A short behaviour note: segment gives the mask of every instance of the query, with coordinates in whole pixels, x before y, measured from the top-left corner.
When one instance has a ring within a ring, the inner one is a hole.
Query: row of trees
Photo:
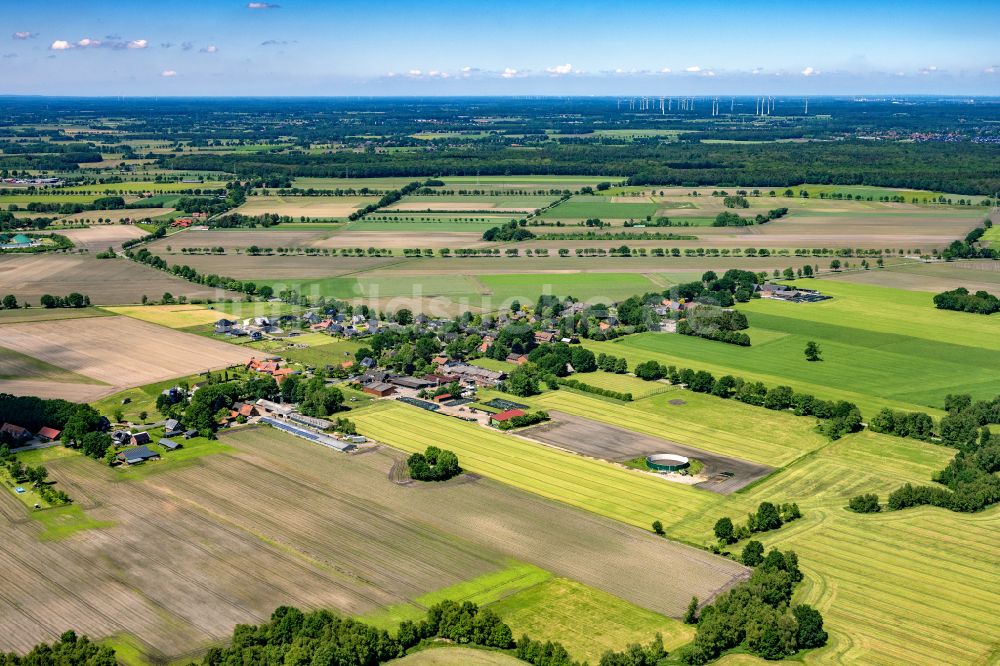
[[[818,430],[833,440],[861,429],[862,419],[860,410],[854,403],[843,401],[827,401],[819,399],[811,394],[797,393],[787,386],[766,387],[762,382],[748,380],[730,375],[725,375],[717,379],[709,372],[663,365],[651,360],[635,366],[636,377],[649,381],[667,378],[672,384],[682,384],[692,391],[711,394],[723,398],[732,398],[744,403],[781,411],[791,410],[798,416],[814,416],[822,420]]]
[[[748,537],[753,534],[778,529],[784,524],[801,518],[802,514],[797,503],[786,503],[779,505],[766,501],[760,503],[756,512],[748,514],[746,524],[737,527],[729,517],[722,517],[714,524],[714,533],[720,544],[725,545],[731,544]]]
[[[573,379],[560,379],[559,384],[576,390],[622,401],[629,402],[633,400],[633,395],[629,392],[622,392],[595,386]]]
[[[390,191],[384,194],[376,203],[368,205],[358,210],[351,213],[348,218],[351,221],[355,221],[379,209],[393,204],[397,202],[405,196],[421,188],[424,184],[419,181],[414,181],[399,189]]]

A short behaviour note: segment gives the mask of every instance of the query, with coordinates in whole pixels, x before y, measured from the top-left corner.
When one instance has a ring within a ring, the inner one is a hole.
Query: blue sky
[[[867,1],[676,2],[671,0],[624,2],[531,0],[410,2],[338,0],[275,0],[269,3],[232,0],[40,1],[2,2],[0,24],[0,94],[89,95],[413,95],[816,94],[1000,94],[1000,3],[964,0],[891,2]]]

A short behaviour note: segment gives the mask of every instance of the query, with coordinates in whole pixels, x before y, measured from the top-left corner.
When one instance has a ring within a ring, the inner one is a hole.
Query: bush
[[[581,391],[593,394],[628,402],[632,401],[633,397],[631,393],[624,393],[590,385],[573,379],[561,379],[557,382],[561,385]]]
[[[850,498],[848,508],[857,513],[873,513],[881,511],[878,495],[869,493]]]

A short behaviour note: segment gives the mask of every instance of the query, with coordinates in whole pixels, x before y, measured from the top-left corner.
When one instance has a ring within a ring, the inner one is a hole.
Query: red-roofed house
[[[274,370],[271,374],[274,378],[278,384],[282,383],[287,377],[297,373],[291,368],[285,368],[281,368]]]
[[[495,423],[504,422],[516,417],[524,416],[527,414],[523,410],[517,409],[510,409],[490,416],[490,422]]]
[[[53,441],[59,438],[61,431],[48,427],[42,427],[37,433],[38,438],[44,441]]]

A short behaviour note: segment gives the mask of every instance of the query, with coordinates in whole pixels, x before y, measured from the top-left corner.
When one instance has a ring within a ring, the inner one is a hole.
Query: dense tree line
[[[493,227],[486,230],[482,236],[482,240],[493,242],[518,242],[535,238],[535,234],[522,226],[518,225],[517,221],[513,220],[503,226]]]
[[[933,436],[934,424],[932,417],[924,412],[906,412],[893,410],[889,408],[883,408],[868,423],[868,428],[875,432],[894,435],[900,437],[910,437],[922,440],[928,440]]]
[[[734,213],[726,211],[718,214],[711,225],[714,227],[738,227],[763,224],[768,222],[785,216],[788,212],[788,208],[783,207],[769,210],[766,214],[758,214],[752,218],[746,218]]]
[[[688,312],[684,318],[678,321],[676,332],[683,335],[695,336],[741,346],[750,346],[750,336],[739,331],[749,328],[746,316],[735,310],[724,309],[706,305],[702,305],[694,310]]]
[[[368,205],[358,210],[351,213],[347,219],[355,221],[381,208],[389,206],[397,202],[405,196],[417,190],[422,187],[422,183],[418,181],[414,181],[399,189],[390,191],[384,194],[376,203]]]
[[[822,615],[810,606],[802,604],[791,606],[791,599],[795,585],[803,579],[796,554],[791,551],[770,550],[765,556],[760,542],[750,541],[744,551],[743,563],[755,568],[750,578],[717,598],[713,603],[702,610],[697,620],[697,633],[693,642],[679,649],[676,654],[684,664],[704,664],[715,659],[727,650],[738,647],[765,659],[780,659],[793,655],[800,650],[823,646],[827,640]]]
[[[0,666],[117,666],[118,662],[113,649],[93,643],[86,636],[78,637],[74,631],[67,631],[62,634],[57,642],[50,644],[39,644],[24,656],[20,656],[15,653],[0,653]]]
[[[104,424],[99,413],[90,405],[73,403],[59,399],[44,399],[32,396],[16,396],[0,393],[0,423],[7,422],[23,427],[34,433],[46,426],[62,431],[61,440],[65,446],[80,449],[84,454],[97,459],[102,458],[111,443],[110,437],[104,433]],[[0,435],[0,444],[4,440]]]
[[[457,457],[454,452],[433,446],[428,446],[424,453],[414,453],[406,460],[410,475],[414,479],[422,481],[445,481],[463,472]]]
[[[942,309],[982,314],[991,314],[1000,311],[1000,298],[981,290],[972,294],[964,286],[953,290],[940,293],[934,296],[933,300],[936,307]]]

